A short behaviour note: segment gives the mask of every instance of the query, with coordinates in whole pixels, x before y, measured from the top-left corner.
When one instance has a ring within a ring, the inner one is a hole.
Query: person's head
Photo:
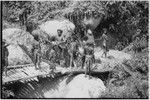
[[[54,36],[53,36],[49,39],[52,41],[56,41],[56,37]]]
[[[6,44],[6,40],[4,38],[2,41],[2,45],[5,45]]]
[[[59,37],[61,37],[61,36],[63,32],[61,29],[58,29],[57,32]]]
[[[93,35],[92,31],[89,29],[87,31],[88,36],[89,35]]]
[[[138,28],[136,32],[139,33],[142,31],[139,29]]]
[[[105,33],[107,33],[107,29],[105,27],[103,30],[103,33],[107,34]]]

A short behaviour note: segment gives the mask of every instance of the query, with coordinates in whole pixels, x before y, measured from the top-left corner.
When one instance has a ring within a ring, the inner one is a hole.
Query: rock
[[[37,29],[32,31],[32,35],[33,35],[35,40],[39,41],[39,37],[46,40],[49,40],[49,35],[40,29]]]
[[[54,85],[52,89],[48,91],[44,92],[44,97],[47,98],[96,98],[101,97],[101,95],[105,92],[106,88],[102,80],[97,78],[93,78],[93,76],[90,80],[88,77],[85,77],[85,74],[80,74],[75,77],[69,76],[69,77],[65,78],[62,79],[52,84]],[[68,79],[71,80],[68,78],[70,77],[72,79],[68,84]]]
[[[67,98],[97,98],[101,96],[102,94],[106,89],[106,88],[102,80],[97,78],[93,78],[93,76],[90,80],[88,77],[85,77],[85,74],[81,74],[77,76],[68,84],[68,92],[66,96],[64,97]]]
[[[3,33],[3,39],[5,39],[7,43],[14,44],[15,44],[15,45],[19,43],[20,45],[24,45],[25,46],[29,49],[31,49],[33,44],[36,44],[38,42],[36,41],[35,41],[33,36],[29,33],[21,29],[13,28],[9,28],[4,30],[3,29],[2,35]]]
[[[19,46],[15,45],[10,45],[6,48],[8,48],[9,54],[8,59],[9,65],[13,65],[22,64],[27,64],[32,63],[31,59],[29,58],[27,54],[25,54],[21,48]]]
[[[103,16],[101,16],[97,18],[91,17],[93,18],[87,18],[89,19],[83,18],[85,19],[81,22],[83,23],[87,26],[91,26],[89,27],[93,30],[98,26],[101,21]]]
[[[58,37],[57,30],[57,29],[61,29],[63,32],[61,38],[65,38],[71,35],[69,34],[72,34],[73,30],[74,32],[75,26],[73,23],[66,19],[58,19],[56,20],[51,20],[44,23],[39,26],[41,30],[45,32],[51,37],[53,36],[57,38]]]
[[[33,45],[37,44],[37,42],[31,34],[23,30],[16,28],[8,28],[4,30],[3,29],[2,35],[3,33],[3,39],[5,39],[8,44],[9,42],[10,46],[8,46],[9,55],[8,60],[9,58],[9,65],[23,64],[30,63],[31,63],[31,54],[29,58],[29,54],[30,54],[33,47]],[[25,48],[20,48],[18,45],[18,44],[23,46]],[[28,55],[27,53],[28,51]]]

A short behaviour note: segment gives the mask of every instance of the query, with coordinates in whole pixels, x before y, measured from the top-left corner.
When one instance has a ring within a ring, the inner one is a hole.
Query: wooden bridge
[[[70,74],[77,74],[84,73],[85,71],[84,69],[78,68],[79,69],[75,68],[77,69],[73,68],[72,69],[68,68],[64,68],[60,66],[57,66],[55,71],[53,73],[51,70],[48,65],[40,66],[43,67],[39,70],[36,70],[34,65],[32,64],[25,64],[27,65],[22,65],[10,66],[6,67],[8,68],[8,76],[6,76],[2,75],[2,84],[5,85],[3,84],[8,84],[13,83],[17,81],[25,82],[27,81],[34,80],[38,81],[37,77],[55,77],[55,75],[60,74],[62,75],[67,74],[65,75]],[[100,73],[107,72],[102,70],[101,71],[97,71],[95,68],[95,71],[93,67],[92,73]],[[108,70],[107,71],[108,73]]]

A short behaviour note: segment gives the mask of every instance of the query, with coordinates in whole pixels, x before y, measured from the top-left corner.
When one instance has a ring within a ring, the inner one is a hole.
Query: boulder
[[[30,63],[32,62],[28,59],[31,58],[32,58],[31,49],[32,51],[33,45],[37,44],[37,42],[31,34],[23,30],[16,28],[8,28],[2,31],[3,37],[1,38],[5,39],[8,44],[10,44],[10,46],[8,46],[9,54],[9,64],[13,65],[20,64]]]
[[[83,18],[85,19],[81,22],[84,24],[89,27],[93,30],[100,24],[102,17],[103,16],[96,18],[93,17],[89,18]]]
[[[104,96],[102,95],[106,93],[105,92],[106,88],[102,80],[97,78],[92,77],[90,80],[88,77],[85,77],[85,74],[81,74],[74,77],[74,76],[65,77],[62,79],[61,79],[54,84],[53,85],[52,89],[48,91],[44,92],[44,97],[47,98],[98,98],[102,96]]]
[[[8,59],[9,65],[19,65],[28,64],[32,63],[32,62],[28,55],[25,53],[24,52],[18,45],[10,45],[6,48],[8,48],[9,54]]]
[[[48,40],[46,41],[50,40],[50,36],[45,32],[38,28],[38,29],[32,31],[32,36],[33,36],[35,40],[39,41],[39,37],[40,38],[44,40]]]
[[[92,77],[90,80],[88,77],[85,77],[85,74],[81,74],[75,77],[74,78],[70,83],[69,82],[67,89],[68,87],[68,92],[65,97],[66,98],[97,98],[99,97],[105,92],[106,88],[102,80],[97,78]]]
[[[18,44],[18,42],[21,46],[22,45],[29,47],[33,47],[30,45],[33,45],[35,43],[36,45],[37,41],[35,41],[33,36],[29,33],[21,29],[15,28],[8,28],[2,31],[3,37],[3,39],[5,39],[7,43],[12,44]]]
[[[64,39],[64,40],[69,36],[71,35],[75,28],[75,25],[73,23],[66,19],[56,19],[58,20],[54,19],[55,20],[51,20],[44,23],[39,26],[41,30],[48,34],[51,38],[52,36],[57,38],[58,37],[57,30],[57,29],[61,29],[63,32],[61,37],[59,37]]]

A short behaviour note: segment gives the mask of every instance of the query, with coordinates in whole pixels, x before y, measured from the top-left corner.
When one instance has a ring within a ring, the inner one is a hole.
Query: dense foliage
[[[75,15],[73,14],[88,12],[88,11],[92,12],[94,11],[95,16],[93,17],[100,17],[99,15],[104,14],[103,19],[99,25],[95,30],[94,33],[95,33],[95,37],[100,37],[102,33],[102,28],[107,28],[112,37],[113,37],[117,40],[117,44],[116,49],[117,49],[121,50],[127,46],[133,41],[134,41],[135,37],[139,36],[143,36],[144,33],[147,38],[148,36],[148,1],[44,1],[46,2],[38,1],[7,1],[3,2],[3,19],[8,21],[11,22],[16,22],[23,9],[28,9],[29,11],[28,12],[27,19],[30,27],[33,27],[33,23],[35,25],[39,24],[44,21],[60,16],[66,17],[66,14],[70,14]],[[137,33],[137,30],[140,30],[140,33]],[[73,21],[76,22],[78,21]]]
[[[129,45],[135,39],[132,37],[140,36],[144,34],[146,34],[146,37],[148,37],[148,2],[144,1],[137,2],[137,1],[116,1],[112,2],[107,2],[106,6],[107,14],[107,18],[101,22],[100,26],[96,29],[101,32],[102,28],[107,28],[114,38],[119,41],[118,45],[121,45],[118,47],[121,47],[121,50],[125,47]],[[139,29],[140,31],[139,35],[137,31]]]

